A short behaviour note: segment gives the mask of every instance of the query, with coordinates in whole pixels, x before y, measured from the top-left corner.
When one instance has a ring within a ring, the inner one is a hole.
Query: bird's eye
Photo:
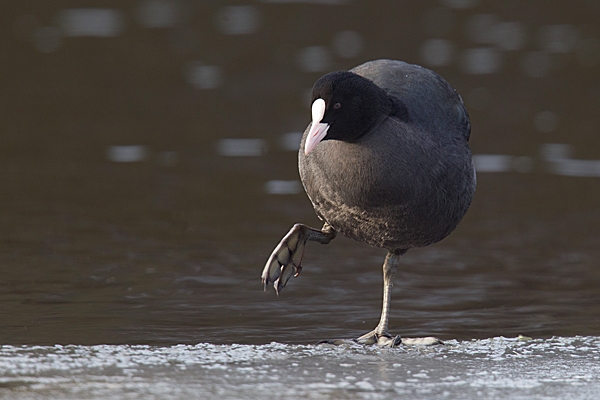
[[[336,103],[333,105],[334,109],[339,109],[341,107],[341,103],[337,102],[339,103]]]

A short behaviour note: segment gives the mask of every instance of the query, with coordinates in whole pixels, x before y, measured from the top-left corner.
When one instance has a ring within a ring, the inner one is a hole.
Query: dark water
[[[472,147],[479,171],[477,192],[471,210],[454,234],[439,244],[407,253],[394,287],[390,331],[407,336],[434,335],[446,340],[524,335],[540,337],[600,334],[600,114],[600,8],[591,0],[573,8],[571,2],[493,3],[451,0],[435,2],[290,2],[249,2],[247,8],[227,8],[225,2],[104,2],[105,11],[78,14],[79,2],[13,2],[0,6],[2,58],[0,77],[0,343],[8,345],[181,344],[222,344],[311,343],[324,338],[355,337],[373,328],[380,317],[382,251],[341,238],[326,246],[309,243],[301,276],[292,280],[278,299],[272,291],[263,293],[259,275],[269,253],[294,222],[319,225],[307,198],[298,188],[294,142],[309,120],[306,92],[322,73],[384,56],[424,64],[444,75],[464,97],[472,117]],[[222,139],[256,139],[247,143]]]
[[[59,172],[37,166],[37,171],[25,172],[10,185],[12,215],[3,215],[2,342],[9,344],[45,344],[146,343],[163,345],[200,342],[223,343],[313,342],[322,338],[355,336],[377,324],[380,305],[382,251],[339,238],[327,246],[309,244],[302,275],[292,281],[278,299],[272,291],[262,292],[259,276],[262,265],[274,245],[288,229],[288,221],[317,222],[304,195],[276,196],[260,193],[260,183],[253,189],[247,181],[240,185],[229,181],[198,183],[195,174],[179,166],[170,171],[152,165],[99,165]],[[443,338],[466,338],[524,334],[536,336],[594,334],[600,329],[600,270],[597,265],[599,217],[588,197],[575,199],[574,189],[593,191],[596,181],[540,175],[482,175],[476,201],[465,221],[451,237],[436,246],[409,252],[396,279],[390,330],[405,335],[437,335]],[[534,203],[552,195],[541,195],[549,185],[566,195],[545,209]],[[40,200],[40,188],[22,187],[38,178],[44,188]],[[77,189],[90,184],[98,197]],[[214,164],[224,164],[214,156]],[[206,193],[211,184],[217,187]]]

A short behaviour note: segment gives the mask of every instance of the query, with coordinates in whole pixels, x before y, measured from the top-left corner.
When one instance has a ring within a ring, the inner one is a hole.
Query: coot
[[[301,180],[318,216],[325,223],[320,230],[296,223],[271,254],[261,275],[265,289],[271,283],[279,294],[292,275],[299,275],[306,241],[329,242],[340,232],[347,237],[388,250],[383,267],[383,304],[380,322],[374,330],[356,339],[360,343],[394,347],[403,341],[398,336],[392,337],[387,330],[391,291],[400,256],[411,248],[422,247],[438,242],[452,232],[469,208],[477,184],[468,142],[470,134],[470,119],[460,96],[439,74],[420,66],[392,60],[378,60],[365,63],[350,70],[329,73],[317,80],[312,91],[312,122],[304,132],[299,153],[299,169]]]

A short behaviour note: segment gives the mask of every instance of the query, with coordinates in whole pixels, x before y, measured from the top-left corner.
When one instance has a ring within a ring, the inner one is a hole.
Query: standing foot
[[[377,330],[374,330],[356,339],[357,343],[368,345],[376,344],[382,347],[396,347],[401,344],[406,345],[416,345],[427,346],[440,344],[444,344],[439,338],[430,336],[431,337],[411,338],[403,338],[399,335],[393,336],[386,332],[382,333],[377,332]]]
[[[366,345],[372,345],[374,344],[381,347],[389,347],[391,348],[399,346],[402,342],[402,339],[400,335],[393,336],[386,332],[382,333],[379,333],[375,330],[361,336],[354,340],[358,343]]]
[[[376,345],[380,347],[391,347],[389,348],[398,347],[402,342],[401,335],[392,336],[386,333],[384,334],[380,334],[375,331],[372,331],[356,339],[342,339],[322,340],[316,344],[325,344],[340,345],[349,344]]]
[[[382,334],[372,331],[356,339],[336,339],[319,341],[317,344],[346,345],[350,344],[375,345],[382,347],[395,348],[401,345],[410,346],[429,346],[441,344],[445,344],[438,338],[434,337],[408,338],[401,338],[401,335],[392,336],[387,333]]]

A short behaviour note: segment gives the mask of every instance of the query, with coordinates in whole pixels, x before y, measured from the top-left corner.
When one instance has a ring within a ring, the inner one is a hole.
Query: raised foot
[[[323,244],[327,243],[335,237],[335,231],[326,223],[322,230],[314,229],[302,224],[295,224],[287,234],[283,238],[273,251],[267,261],[262,273],[262,280],[265,290],[271,282],[278,294],[284,288],[289,279],[293,276],[298,276],[302,269],[301,265],[305,247],[307,240],[317,241]]]

